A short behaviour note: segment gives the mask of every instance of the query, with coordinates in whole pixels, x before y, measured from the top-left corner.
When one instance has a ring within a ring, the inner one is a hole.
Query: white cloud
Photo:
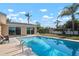
[[[40,9],[41,12],[47,12],[49,10],[45,9]]]
[[[15,10],[11,9],[8,9],[9,12],[13,12]]]
[[[25,14],[27,12],[22,11],[24,12],[19,12],[19,14]]]
[[[16,14],[12,13],[11,13],[7,15],[7,18],[11,19],[12,22],[18,22],[17,16],[19,16],[19,14],[14,13]]]
[[[71,17],[70,16],[66,17],[67,16],[60,18],[57,19],[62,22],[59,23],[61,24],[59,25],[62,25],[67,22],[67,21],[71,19]]]
[[[18,19],[15,17],[10,18],[13,20],[14,20]]]
[[[7,15],[7,18],[11,19],[11,16]]]
[[[18,16],[20,14],[8,14],[11,16]]]
[[[18,18],[18,22],[23,22],[25,20],[22,18]]]
[[[43,19],[52,19],[53,17],[45,15],[44,14]]]
[[[70,15],[69,17],[64,17],[61,19],[66,20],[70,20],[71,19]]]
[[[36,24],[37,20],[31,20],[30,23],[32,24]]]
[[[12,14],[8,14],[7,17],[7,18],[12,19],[10,18],[15,17],[19,15],[20,14],[16,14],[10,13]]]
[[[18,21],[16,17],[12,17],[10,18],[12,22],[17,22]]]
[[[28,23],[26,17],[25,19],[20,17],[18,18],[18,22],[24,23]]]
[[[27,23],[27,20],[26,20],[22,18],[13,17],[11,18],[12,22],[18,22],[23,23]]]

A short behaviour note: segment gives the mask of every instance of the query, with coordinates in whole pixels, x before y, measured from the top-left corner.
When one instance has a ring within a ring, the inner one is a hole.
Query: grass
[[[76,40],[79,40],[79,35],[64,35],[52,34],[42,34],[40,35],[47,36],[54,37],[65,38]]]

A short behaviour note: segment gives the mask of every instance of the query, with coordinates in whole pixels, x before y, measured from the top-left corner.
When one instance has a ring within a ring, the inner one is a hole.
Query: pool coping
[[[79,40],[76,40],[64,38],[54,37],[49,36],[37,35],[29,35],[25,36],[17,37],[15,38],[18,39],[24,37],[22,38],[27,37],[39,36],[51,38],[55,38],[59,40],[64,40],[68,41],[79,42]]]
[[[52,38],[56,38],[58,40],[64,40],[68,41],[79,42],[79,40],[76,40],[64,38],[55,37],[47,36],[42,36],[45,37]],[[41,36],[43,35],[38,35]]]

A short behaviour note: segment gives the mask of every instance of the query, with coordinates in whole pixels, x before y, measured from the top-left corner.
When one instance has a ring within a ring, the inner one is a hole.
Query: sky
[[[40,26],[46,27],[50,27],[54,28],[56,26],[55,22],[57,19],[57,17],[63,8],[69,5],[72,5],[69,3],[0,3],[0,12],[2,12],[6,14],[7,16],[7,18],[12,19],[13,22],[18,22],[27,23],[27,18],[24,14],[29,12],[32,16],[31,15],[30,22],[30,23],[35,24],[37,22],[38,22],[42,25]],[[61,21],[60,25],[61,25],[67,21],[68,21],[70,17],[62,17],[64,18],[59,18],[60,22]]]

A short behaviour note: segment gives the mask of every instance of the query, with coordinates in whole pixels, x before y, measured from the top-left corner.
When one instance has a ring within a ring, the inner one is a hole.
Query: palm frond
[[[68,9],[64,9],[60,14],[58,17],[67,16],[65,15],[70,15],[71,13],[72,12]]]
[[[79,7],[79,4],[75,3],[72,4],[72,5],[65,7],[64,7],[62,11],[58,17],[67,16],[75,13]]]
[[[78,15],[79,15],[79,12],[74,13]]]
[[[25,16],[29,16],[29,13],[28,13],[26,14],[25,15]]]

